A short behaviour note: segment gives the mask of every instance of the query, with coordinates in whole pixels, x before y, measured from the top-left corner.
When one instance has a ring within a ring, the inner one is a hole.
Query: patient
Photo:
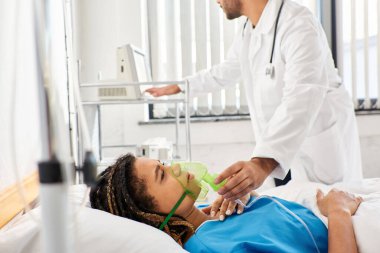
[[[134,157],[131,153],[121,157],[111,166],[101,173],[96,186],[92,188],[90,195],[91,207],[150,225],[156,228],[163,227],[163,231],[170,235],[174,240],[190,252],[333,252],[358,252],[352,225],[351,217],[356,211],[362,200],[347,193],[332,190],[325,197],[321,191],[317,195],[318,206],[322,214],[328,217],[329,225],[328,231],[322,222],[308,209],[296,203],[269,196],[252,196],[250,201],[254,203],[241,214],[233,214],[224,221],[217,220],[218,215],[211,217],[207,211],[197,209],[194,205],[194,198],[188,195],[180,202],[181,196],[185,196],[183,185],[170,173],[167,167],[156,160]],[[180,172],[185,184],[192,185],[193,176],[186,172]],[[163,222],[176,204],[180,203],[174,214],[165,225]]]

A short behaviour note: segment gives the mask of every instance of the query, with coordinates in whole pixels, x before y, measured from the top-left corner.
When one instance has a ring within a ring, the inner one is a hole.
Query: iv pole
[[[50,0],[40,0],[35,2],[34,8],[36,46],[39,80],[40,85],[39,88],[40,116],[43,152],[41,160],[38,165],[40,182],[41,220],[42,251],[46,253],[50,252],[63,253],[73,252],[72,244],[70,243],[69,232],[69,219],[68,186],[67,180],[68,176],[65,172],[65,166],[67,166],[64,161],[59,160],[66,156],[62,150],[67,147],[57,148],[60,144],[59,117],[63,115],[58,102],[58,95],[52,81],[51,63],[51,22],[49,12]]]
[[[37,68],[39,79],[39,101],[42,142],[42,158],[38,165],[39,169],[40,188],[41,215],[43,218],[41,222],[42,246],[43,253],[69,253],[74,252],[74,246],[70,231],[71,215],[68,198],[68,191],[70,175],[73,171],[69,149],[70,145],[68,139],[70,135],[65,127],[65,122],[63,122],[63,111],[59,103],[59,95],[57,91],[57,84],[53,83],[51,42],[52,26],[51,5],[55,0],[37,0],[34,5],[35,31],[34,29],[35,39],[37,64]],[[78,165],[79,169],[84,175],[85,183],[90,186],[95,182],[96,172],[96,160],[91,150],[90,143],[85,148],[85,157],[82,168]],[[82,121],[80,125],[83,129],[87,126],[82,113]],[[80,104],[78,109],[83,112]],[[80,94],[76,94],[76,98],[80,97]]]

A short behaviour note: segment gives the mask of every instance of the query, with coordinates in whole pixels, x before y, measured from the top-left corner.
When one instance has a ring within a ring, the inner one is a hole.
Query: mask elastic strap
[[[188,191],[186,190],[179,199],[175,205],[165,219],[162,223],[159,228],[161,231],[166,226],[170,219],[174,214],[177,209],[180,205],[188,193]]]

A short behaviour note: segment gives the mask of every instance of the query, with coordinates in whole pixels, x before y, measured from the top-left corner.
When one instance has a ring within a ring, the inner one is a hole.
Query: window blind
[[[195,0],[147,0],[148,14],[148,35],[153,80],[176,80],[195,73],[200,70],[210,67],[223,61],[231,45],[237,31],[245,21],[245,17],[233,20],[227,20],[223,11],[215,1]],[[242,83],[237,83],[235,86],[201,96],[195,98],[191,106],[192,116],[205,116],[249,114],[245,92]],[[170,117],[174,115],[175,106],[169,105],[155,105],[153,112],[154,118]],[[317,12],[317,0],[298,0],[309,7],[313,12]]]
[[[380,109],[380,37],[380,1],[374,0],[353,0],[349,1],[337,0],[337,18],[338,32],[337,36],[339,55],[338,59],[339,67],[343,78],[343,82],[348,88],[351,94],[356,110],[376,110]]]

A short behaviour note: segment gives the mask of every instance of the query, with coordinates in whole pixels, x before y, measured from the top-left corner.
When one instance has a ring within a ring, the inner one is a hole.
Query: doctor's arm
[[[241,78],[240,65],[239,60],[233,56],[232,56],[221,63],[212,67],[209,69],[202,70],[192,76],[184,78],[189,81],[190,94],[192,97],[204,94],[204,93],[211,92],[234,85],[239,82]],[[151,94],[152,96],[157,97],[168,95],[172,95],[177,94],[183,91],[183,87],[176,84],[162,87],[156,87],[150,88],[145,91]]]
[[[282,91],[283,96],[280,103],[262,132],[261,138],[257,142],[253,154],[253,159],[240,164],[236,163],[229,168],[216,179],[215,184],[233,176],[233,183],[229,182],[218,192],[228,198],[235,199],[260,186],[268,175],[276,178],[284,179],[289,170],[292,162],[309,133],[317,117],[326,95],[329,84],[327,71],[325,65],[329,52],[325,50],[322,37],[315,22],[303,22],[295,21],[286,25],[286,32],[280,41],[281,55],[285,64],[284,85]]]
[[[333,189],[325,196],[322,191],[318,190],[317,195],[317,205],[322,214],[328,218],[328,253],[357,253],[358,251],[351,216],[354,215],[362,201],[362,197],[355,197],[352,195],[345,192]]]
[[[239,57],[241,45],[241,33],[238,32],[235,37],[234,41],[229,50],[226,58],[219,64],[215,65],[208,69],[201,70],[195,74],[184,78],[189,82],[190,96],[194,97],[205,93],[210,92],[234,85],[241,80],[241,74]],[[145,91],[156,97],[167,95],[171,95],[179,93],[183,91],[183,87],[175,84],[162,87],[153,87]]]
[[[272,158],[278,162],[279,166],[272,172],[271,176],[282,179],[285,177],[290,168],[292,162],[304,142],[309,135],[319,113],[326,96],[329,87],[328,72],[326,68],[327,57],[329,57],[329,53],[324,47],[322,35],[320,34],[316,24],[306,22],[303,24],[293,24],[281,42],[281,48],[282,56],[285,62],[285,66],[283,94],[282,100],[269,121],[263,132],[262,137],[255,147],[253,154],[254,157],[267,157]]]

